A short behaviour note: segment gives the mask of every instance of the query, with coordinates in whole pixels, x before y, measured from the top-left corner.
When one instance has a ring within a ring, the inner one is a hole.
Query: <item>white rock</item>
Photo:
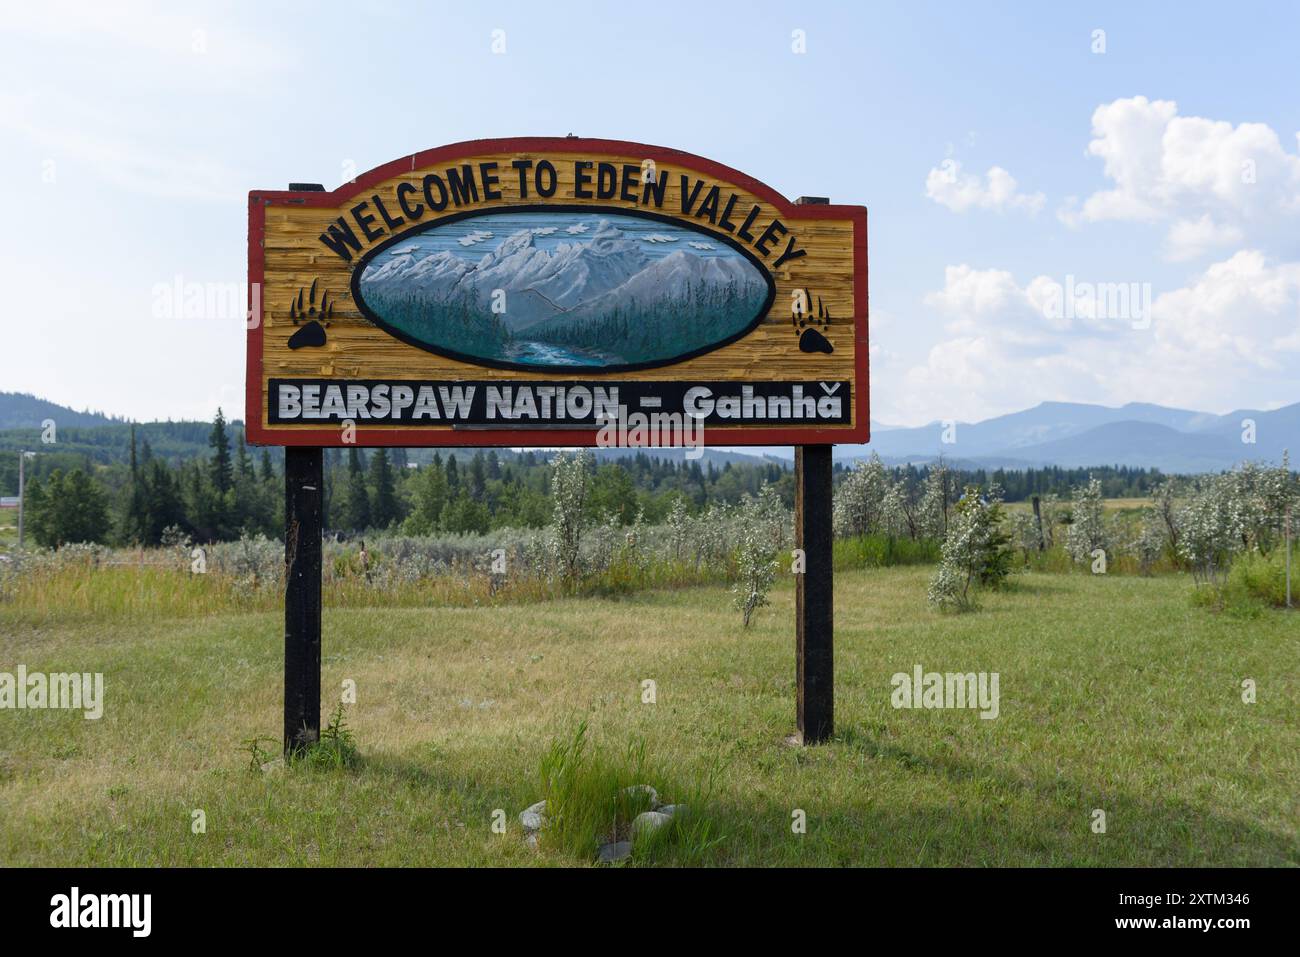
[[[599,861],[604,862],[614,862],[623,860],[631,856],[632,846],[631,841],[621,841],[602,845],[599,851]]]
[[[671,805],[665,805],[658,808],[658,812],[671,817],[679,813],[685,813],[688,809],[687,804],[673,804]]]
[[[657,791],[651,785],[641,784],[625,787],[622,792],[630,797],[636,797],[642,795],[646,795],[649,799],[651,808],[657,808],[659,805],[659,799]]]
[[[547,801],[543,800],[532,805],[521,812],[518,817],[521,824],[526,830],[535,831],[547,826],[545,814]]]
[[[657,811],[649,811],[639,814],[632,823],[632,834],[637,835],[644,833],[652,833],[671,821],[671,816]]]

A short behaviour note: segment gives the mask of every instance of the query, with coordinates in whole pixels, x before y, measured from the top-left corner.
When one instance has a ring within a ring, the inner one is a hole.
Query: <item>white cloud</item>
[[[939,204],[959,213],[972,209],[1003,211],[1009,209],[1023,209],[1035,214],[1041,210],[1045,202],[1045,195],[1040,192],[1028,194],[1019,191],[1017,182],[1008,171],[998,166],[991,167],[983,179],[977,174],[962,173],[960,161],[947,158],[940,166],[931,169],[926,179],[926,195]]]
[[[1258,250],[1242,250],[1223,262],[1213,264],[1188,286],[1158,296],[1154,305],[1156,337],[1165,356],[1204,359],[1206,373],[1222,375],[1234,366],[1242,375],[1283,369],[1283,360],[1288,358],[1294,370],[1296,359],[1286,354],[1300,352],[1300,263],[1274,263]],[[1293,373],[1292,391],[1297,387]]]
[[[1240,244],[1246,237],[1241,227],[1225,224],[1216,224],[1207,212],[1197,219],[1178,219],[1168,230],[1165,257],[1172,261],[1183,261],[1197,258],[1217,248]]]
[[[1247,122],[1237,124],[1192,116],[1179,116],[1176,102],[1135,96],[1099,106],[1092,116],[1092,137],[1087,153],[1102,160],[1105,174],[1114,186],[1091,194],[1079,207],[1067,201],[1059,215],[1068,224],[1113,220],[1156,222],[1173,220],[1167,239],[1167,254],[1174,259],[1192,258],[1224,245],[1241,242],[1249,234],[1255,242],[1277,230],[1295,226],[1284,222],[1300,212],[1300,153],[1286,151],[1277,133],[1266,124]]]
[[[1156,296],[1150,307],[1151,324],[1104,318],[1100,295],[1074,319],[1052,319],[1046,306],[1063,288],[1063,281],[1041,275],[1021,285],[1009,271],[948,265],[943,288],[927,295],[923,302],[946,317],[944,338],[902,374],[901,399],[891,405],[889,413],[915,422],[942,417],[972,420],[1033,405],[1045,400],[1098,401],[1116,405],[1138,400],[1212,410],[1265,405],[1264,397],[1289,396],[1296,401],[1300,353],[1300,263],[1278,263],[1253,249],[1209,266],[1185,286]]]
[[[995,329],[1003,339],[1025,345],[1053,332],[1068,327],[1069,321],[1052,313],[1048,306],[1054,287],[1059,290],[1061,284],[1047,276],[1038,276],[1022,289],[1009,271],[996,269],[978,270],[966,264],[946,267],[944,289],[926,294],[924,304],[943,312],[949,319],[946,328],[949,333],[972,334],[987,328]]]

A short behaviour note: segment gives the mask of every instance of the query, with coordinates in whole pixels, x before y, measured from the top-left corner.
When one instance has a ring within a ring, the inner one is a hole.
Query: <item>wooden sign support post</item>
[[[318,447],[290,447],[285,449],[285,511],[286,525],[285,548],[285,648],[284,751],[286,755],[302,750],[319,740],[321,671],[321,587],[323,450]]]
[[[804,554],[806,570],[796,578],[796,684],[798,737],[804,745],[827,741],[833,734],[833,593],[832,445],[808,445],[795,448],[795,544]],[[827,197],[801,197],[795,200],[796,206],[829,204]]]
[[[320,739],[321,644],[321,614],[323,483],[323,447],[285,447],[285,681],[283,747],[286,756],[300,752]],[[289,183],[289,190],[323,192],[323,185],[308,183]]]
[[[805,571],[796,577],[796,666],[797,726],[801,744],[814,744],[828,740],[833,733],[833,565],[832,530],[832,445],[812,445],[795,447],[795,546],[804,551]]]

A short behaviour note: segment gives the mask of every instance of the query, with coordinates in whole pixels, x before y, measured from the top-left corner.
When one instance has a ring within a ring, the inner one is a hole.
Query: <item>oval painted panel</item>
[[[436,353],[484,365],[533,371],[611,372],[670,364],[713,350],[750,332],[767,312],[775,295],[772,279],[751,253],[731,241],[668,218],[594,208],[553,206],[444,219],[420,231],[404,233],[368,254],[353,273],[353,298],[372,322],[403,341]]]

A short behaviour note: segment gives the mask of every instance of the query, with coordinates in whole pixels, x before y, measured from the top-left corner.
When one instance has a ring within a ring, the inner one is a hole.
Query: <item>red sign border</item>
[[[852,428],[770,427],[717,429],[718,444],[730,446],[865,443],[870,439],[869,413],[867,208],[863,206],[828,204],[795,205],[766,184],[720,163],[679,150],[619,140],[560,137],[523,137],[464,141],[427,150],[385,163],[330,191],[252,190],[249,195],[248,256],[248,308],[251,321],[254,304],[253,290],[265,281],[263,248],[266,206],[337,207],[347,198],[398,175],[465,156],[498,153],[622,154],[683,166],[739,186],[774,207],[787,220],[839,218],[854,222],[854,262],[855,424]],[[358,426],[356,447],[595,447],[598,429],[510,429],[436,430]],[[341,447],[339,428],[271,429],[263,426],[262,381],[263,297],[258,296],[256,321],[247,331],[245,428],[251,444],[304,447]]]

